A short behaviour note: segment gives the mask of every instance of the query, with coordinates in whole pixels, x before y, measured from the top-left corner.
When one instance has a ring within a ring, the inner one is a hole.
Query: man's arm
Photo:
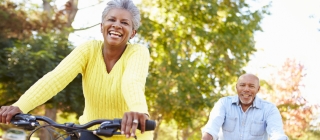
[[[209,133],[205,132],[202,134],[202,139],[200,140],[215,140],[213,138]]]
[[[209,140],[218,139],[218,134],[221,127],[224,122],[226,111],[225,106],[226,98],[222,98],[215,104],[211,112],[210,113],[209,119],[207,123],[202,129],[202,139],[205,140]]]
[[[273,105],[270,110],[270,112],[268,116],[266,121],[267,125],[266,130],[269,136],[270,140],[288,140],[288,138],[285,134],[283,128],[283,124],[281,116],[279,111],[275,105]]]

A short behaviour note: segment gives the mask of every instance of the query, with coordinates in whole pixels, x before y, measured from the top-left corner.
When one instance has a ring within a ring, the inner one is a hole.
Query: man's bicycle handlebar
[[[70,136],[74,135],[78,135],[81,130],[86,130],[91,127],[95,125],[100,125],[97,129],[92,131],[94,134],[108,137],[112,137],[114,135],[121,135],[121,133],[117,131],[121,129],[121,120],[123,119],[115,119],[111,120],[105,119],[99,119],[91,121],[85,124],[79,125],[72,123],[68,123],[60,124],[47,117],[43,116],[35,116],[28,114],[17,114],[11,119],[11,123],[16,126],[24,129],[30,131],[34,130],[38,127],[42,127],[38,121],[42,121],[48,123],[50,127],[51,126],[56,128],[65,130]],[[152,120],[146,120],[145,125],[145,131],[150,131],[154,130],[156,126],[156,122]],[[141,130],[141,127],[139,122],[137,129]]]

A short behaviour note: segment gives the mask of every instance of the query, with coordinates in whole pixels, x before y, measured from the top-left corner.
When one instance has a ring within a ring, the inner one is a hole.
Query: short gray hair
[[[140,24],[141,17],[140,16],[140,12],[138,8],[136,7],[132,1],[133,0],[112,0],[108,2],[107,5],[102,13],[102,21],[103,23],[104,19],[108,13],[111,9],[116,8],[124,9],[130,12],[133,18],[133,29],[136,30],[139,28]]]

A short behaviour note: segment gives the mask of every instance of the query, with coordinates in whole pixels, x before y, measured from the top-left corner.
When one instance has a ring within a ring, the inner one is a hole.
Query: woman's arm
[[[63,89],[80,73],[85,69],[86,61],[86,53],[87,45],[89,45],[89,43],[85,43],[85,44],[75,48],[71,53],[60,62],[56,68],[49,72],[41,78],[34,84],[20,97],[18,101],[13,104],[13,106],[16,106],[20,108],[22,112],[26,113],[38,106],[44,103],[55,95]]]
[[[146,47],[142,46],[129,46],[131,47],[135,47],[133,51],[129,54],[127,59],[126,66],[123,77],[122,78],[122,86],[121,84],[122,93],[128,106],[130,111],[144,113],[148,114],[148,109],[145,96],[145,85],[149,67],[150,57],[149,51]]]

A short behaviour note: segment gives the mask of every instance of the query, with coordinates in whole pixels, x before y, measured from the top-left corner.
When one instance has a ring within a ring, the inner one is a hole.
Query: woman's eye
[[[116,21],[113,19],[108,19],[108,21]]]
[[[128,23],[126,22],[122,22],[122,24],[128,25]]]

